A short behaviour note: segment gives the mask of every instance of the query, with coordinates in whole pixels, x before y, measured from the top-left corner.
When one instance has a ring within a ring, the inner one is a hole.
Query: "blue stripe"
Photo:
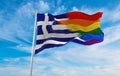
[[[62,33],[66,34],[71,33],[76,33],[74,32],[73,32],[69,30],[65,29],[67,30],[54,30],[53,31],[52,26],[58,26],[56,25],[47,25],[46,30],[47,28],[48,33]]]
[[[67,15],[66,14],[56,15],[53,16],[52,14],[48,14],[49,20],[49,21],[53,21],[55,17],[57,19],[67,18]],[[42,14],[38,13],[37,16],[37,21],[44,21],[45,19],[45,14]]]
[[[35,49],[35,54],[36,54],[43,50],[47,48],[56,47],[64,45],[65,44],[45,44],[47,45],[42,45],[44,46],[40,48],[36,50]]]
[[[54,20],[53,25],[61,24],[57,21],[55,21]]]
[[[80,39],[87,40],[103,40],[104,36],[104,34],[100,34],[96,35],[92,34],[85,34],[79,38],[82,38]]]
[[[44,21],[45,19],[45,14],[37,14],[37,21]],[[54,16],[52,14],[48,14],[49,19],[48,17],[49,21],[53,21],[54,20]]]
[[[41,44],[48,40],[52,40],[64,42],[67,42],[73,39],[75,37],[67,38],[60,38],[52,37],[50,38],[39,40],[36,41],[36,44]]]
[[[48,33],[52,33],[53,32],[52,27],[54,25],[47,25],[46,28],[48,32]]]
[[[43,34],[42,25],[38,26],[37,27],[37,35],[39,35]]]
[[[65,34],[74,33],[76,33],[69,30],[53,30],[53,33],[64,33]]]
[[[50,14],[48,14],[49,20],[50,21],[54,21],[54,16]]]
[[[37,21],[44,21],[45,17],[44,14],[37,14]]]
[[[57,19],[67,18],[67,15],[66,14],[62,14],[60,15],[55,15],[54,17]]]

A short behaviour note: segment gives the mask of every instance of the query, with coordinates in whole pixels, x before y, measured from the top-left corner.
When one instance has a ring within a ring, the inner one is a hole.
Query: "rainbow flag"
[[[70,12],[63,14],[59,15],[45,14],[39,14],[38,12],[37,17],[37,26],[38,24],[37,29],[38,27],[37,32],[37,36],[36,45],[35,54],[36,54],[41,51],[47,48],[55,47],[57,46],[61,46],[69,42],[70,41],[85,45],[91,45],[97,43],[102,42],[104,38],[104,35],[101,29],[100,28],[100,19],[102,16],[102,12],[98,12],[94,14],[90,15],[86,14],[82,12],[78,12],[76,11],[74,12]]]

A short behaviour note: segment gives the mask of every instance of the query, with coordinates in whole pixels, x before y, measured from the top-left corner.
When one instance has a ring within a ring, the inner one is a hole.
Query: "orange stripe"
[[[79,25],[85,27],[90,25],[96,22],[99,22],[99,20],[93,21],[80,19],[72,19],[68,20],[63,20],[59,21],[60,23],[65,25],[72,24]]]

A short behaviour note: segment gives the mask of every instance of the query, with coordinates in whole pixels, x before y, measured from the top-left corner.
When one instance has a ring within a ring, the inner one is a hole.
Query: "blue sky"
[[[101,20],[101,27],[103,31],[105,34],[105,38],[104,42],[95,45],[89,46],[85,46],[70,42],[70,43],[64,46],[60,47],[47,49],[36,55],[35,54],[34,61],[33,76],[119,76],[120,66],[120,34],[119,36],[120,28],[120,0],[67,0],[0,0],[0,53],[0,76],[29,76],[30,57],[31,53],[32,37],[33,33],[34,15],[34,11],[35,7],[37,9],[39,13],[45,13],[60,14],[72,11],[81,11],[90,14],[97,13],[95,12],[101,11],[103,12],[103,16]]]

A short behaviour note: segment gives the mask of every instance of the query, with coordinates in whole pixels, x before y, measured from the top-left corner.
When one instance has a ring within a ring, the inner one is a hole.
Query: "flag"
[[[102,16],[102,12],[98,12],[94,14],[90,15],[86,14],[82,12],[78,12],[76,11],[74,12],[70,12],[63,14],[58,15],[46,14],[42,14],[38,13],[37,16],[37,37],[36,41],[35,54],[36,54],[43,50],[47,48],[50,48],[64,45],[69,42],[71,41],[74,42],[85,45],[91,45],[97,43],[102,42],[104,38],[104,34],[100,28],[100,19]]]

